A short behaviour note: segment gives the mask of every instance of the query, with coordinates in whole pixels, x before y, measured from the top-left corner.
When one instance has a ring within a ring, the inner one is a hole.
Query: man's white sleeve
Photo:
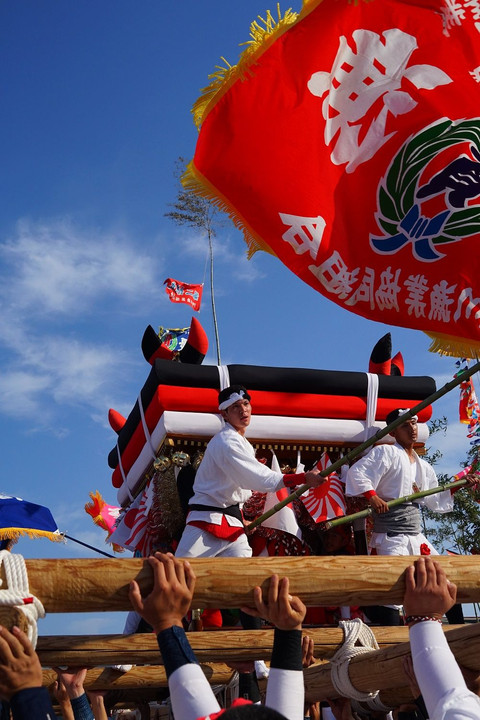
[[[426,621],[415,624],[410,630],[410,643],[415,674],[427,708],[430,720],[468,720],[480,718],[480,698],[467,689],[463,676],[453,654],[450,649],[441,626],[437,621]]]
[[[265,702],[266,706],[276,710],[283,715],[289,720],[304,720],[304,676],[302,670],[287,670],[276,668],[270,668]]]
[[[173,715],[180,720],[196,720],[217,712],[221,709],[206,677],[201,668],[198,664],[190,663],[181,666],[169,676],[168,683]]]

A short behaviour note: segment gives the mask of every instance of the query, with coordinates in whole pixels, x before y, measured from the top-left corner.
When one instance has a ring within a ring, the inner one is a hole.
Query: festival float
[[[372,352],[367,372],[273,367],[237,364],[218,366],[201,364],[208,350],[208,340],[199,321],[193,317],[188,336],[182,347],[172,351],[149,325],[142,339],[143,353],[151,368],[128,417],[123,419],[113,408],[109,412],[110,424],[118,437],[108,456],[112,486],[116,489],[119,511],[114,526],[111,522],[109,541],[134,552],[136,556],[146,556],[154,550],[173,550],[183,529],[194,477],[207,443],[222,427],[223,421],[218,410],[218,391],[231,384],[242,384],[250,391],[253,413],[246,435],[255,448],[258,459],[290,473],[319,462],[322,469],[385,427],[385,417],[399,406],[408,411],[436,391],[435,381],[429,376],[405,376],[401,353],[391,358],[391,338],[389,333],[379,340]],[[254,554],[310,554],[318,549],[318,532],[314,532],[323,522],[347,513],[341,473],[331,473],[327,483],[303,495],[256,529],[250,536]],[[272,505],[288,496],[286,489],[271,497],[255,492],[244,508],[245,519],[255,520]],[[428,404],[419,414],[418,451],[423,453],[432,409]],[[89,510],[93,516],[100,516],[98,496]],[[380,442],[393,442],[391,435],[386,435]],[[351,499],[350,504],[363,502]]]

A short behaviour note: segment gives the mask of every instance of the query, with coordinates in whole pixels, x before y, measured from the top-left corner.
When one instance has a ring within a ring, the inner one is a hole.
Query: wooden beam
[[[380,690],[380,698],[384,704],[393,707],[402,702],[408,702],[411,698],[410,690],[405,685],[405,675],[403,671],[402,659],[410,650],[408,642],[395,645],[354,658],[350,664],[349,675],[355,688],[365,692]],[[162,666],[138,666],[125,673],[108,668],[96,668],[88,671],[85,683],[86,689],[119,690],[144,690],[148,696],[158,688],[167,688],[166,675]],[[474,670],[480,671],[480,624],[457,627],[451,629],[445,628],[450,647],[459,663]],[[326,663],[316,665],[304,671],[306,695],[307,701],[313,702],[339,696],[330,678],[330,665]],[[232,679],[234,673],[227,665],[220,663],[202,663],[201,666],[211,684],[227,685]],[[43,684],[49,686],[57,676],[52,670],[44,670]]]
[[[163,665],[155,634],[80,636],[59,636],[39,637],[36,649],[43,667],[48,667],[68,665],[90,667],[97,667],[117,664],[156,665]],[[267,629],[249,631],[240,629],[209,631],[187,633],[189,641],[199,662],[212,663],[223,663],[254,660],[269,660],[272,652],[273,638],[273,630]],[[303,631],[314,640],[315,648],[314,653],[317,660],[324,660],[333,656],[343,642],[343,631],[339,628],[314,628]],[[408,628],[404,627],[372,628],[380,648],[408,641]]]
[[[405,676],[402,664],[403,657],[410,652],[410,643],[402,643],[383,649],[369,652],[352,658],[349,667],[349,677],[354,687],[361,692],[390,691],[405,686]],[[454,629],[446,629],[446,634],[449,645],[456,658],[458,663],[476,671],[480,671],[480,623],[472,625],[458,626]],[[313,666],[305,671],[305,677],[306,695],[309,702],[338,697],[339,694],[332,685],[330,664],[326,663],[319,666]]]
[[[212,558],[191,560],[191,564],[197,577],[193,607],[235,608],[252,602],[252,590],[255,585],[264,585],[273,572],[290,578],[292,594],[298,594],[307,605],[360,605],[401,603],[404,595],[404,570],[415,558],[407,556],[388,557],[348,556],[327,557]],[[152,572],[143,559],[109,559],[44,559],[26,560],[30,589],[42,602],[47,612],[125,611],[129,609],[128,588],[131,579],[136,577],[144,594],[152,589]],[[450,580],[458,586],[458,602],[480,602],[480,578],[478,557],[473,556],[439,557],[435,558],[444,567]]]
[[[376,628],[375,633],[381,649],[353,658],[349,668],[349,676],[356,689],[365,692],[380,691],[380,698],[384,704],[393,707],[402,702],[411,701],[410,689],[404,684],[406,680],[402,664],[403,657],[410,652],[409,642],[403,642],[382,647],[383,641],[389,642],[393,637],[401,641],[408,632],[408,628]],[[125,674],[110,667],[89,669],[85,683],[86,689],[119,690],[144,690],[148,696],[158,688],[167,688],[167,681],[163,666],[159,665],[134,667]],[[444,627],[450,647],[459,663],[473,670],[480,671],[480,624]],[[339,696],[332,683],[329,662],[322,662],[304,671],[306,695],[308,703]],[[232,679],[234,673],[226,664],[219,662],[202,662],[201,666],[211,684],[227,685]],[[240,638],[257,634],[259,645],[250,653],[260,660],[258,649],[271,644],[271,631],[242,631],[227,632]],[[140,644],[148,639],[147,645],[156,639],[152,636],[131,635],[127,636],[110,636],[112,646],[100,659],[104,662],[120,637],[126,642],[134,641]],[[96,652],[97,639],[77,638],[73,652],[77,651],[83,654],[88,649]],[[49,652],[51,660],[57,651],[50,648],[57,641],[53,638],[38,638],[43,646],[38,648],[42,662]],[[337,641],[340,630],[324,628],[308,632],[316,640],[318,634],[328,634]],[[198,640],[207,635],[222,638],[223,632],[189,633],[191,641],[196,636]],[[44,670],[44,685],[50,685],[56,676],[53,670]],[[80,658],[66,653],[55,657],[69,661]],[[233,643],[234,656],[237,660],[246,658],[239,655],[237,643]],[[118,663],[126,658],[112,655],[112,660]],[[70,641],[70,636],[59,638],[61,645],[64,639]],[[316,643],[316,647],[325,647],[320,643]]]
[[[153,688],[168,687],[167,678],[163,666],[140,666],[133,668],[127,672],[123,673],[111,668],[96,668],[88,670],[84,684],[85,690],[103,690]],[[234,672],[225,664],[201,664],[202,669],[211,684],[228,684],[232,679]],[[43,670],[43,686],[50,686],[57,676],[54,670]]]

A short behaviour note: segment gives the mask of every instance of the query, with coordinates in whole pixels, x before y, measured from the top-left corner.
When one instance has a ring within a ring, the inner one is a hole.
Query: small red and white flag
[[[185,303],[191,306],[194,311],[199,311],[202,298],[203,284],[191,284],[182,282],[168,277],[164,282],[166,286],[166,292],[172,302],[177,303]]]
[[[124,544],[128,549],[140,551],[143,557],[147,557],[152,552],[151,541],[151,537],[148,531],[149,521],[149,515],[153,499],[154,486],[150,480],[143,493],[136,514],[131,525],[131,533]]]
[[[327,477],[327,481],[318,487],[310,488],[308,492],[301,497],[302,502],[316,523],[324,522],[330,519],[345,515],[346,507],[344,493],[344,485],[335,471]],[[326,469],[330,463],[328,455],[324,452],[317,466],[321,470]]]
[[[115,530],[109,538],[109,542],[115,543],[127,549],[134,551],[140,551],[143,557],[147,557],[150,553],[152,549],[151,544],[151,537],[149,531],[149,515],[153,499],[153,484],[150,480],[143,493],[139,494],[125,514],[121,519]]]
[[[279,511],[262,523],[263,526],[283,531],[301,539],[302,535],[295,514],[292,503],[288,503]],[[279,502],[283,501],[289,494],[289,490],[285,487],[275,493],[271,492],[266,494],[265,504],[263,512],[265,513],[273,507]],[[273,454],[271,469],[279,472],[280,468],[277,457]]]

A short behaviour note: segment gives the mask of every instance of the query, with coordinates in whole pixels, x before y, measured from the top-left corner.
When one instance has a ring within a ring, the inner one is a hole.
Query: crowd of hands
[[[138,612],[157,634],[173,626],[183,627],[183,620],[191,607],[196,579],[193,569],[189,562],[169,554],[157,553],[147,560],[153,572],[153,590],[143,598],[138,583],[134,580],[130,583],[129,596],[133,609]],[[403,603],[405,616],[425,616],[441,619],[456,601],[456,586],[448,580],[442,566],[429,556],[418,558],[405,572],[405,594]],[[17,627],[10,630],[0,625],[0,698],[8,702],[20,690],[42,686],[43,676],[39,658],[24,632]],[[272,575],[267,592],[263,593],[260,587],[253,588],[253,606],[241,608],[244,612],[263,619],[282,630],[300,630],[307,610],[300,598],[290,594],[289,578]],[[80,697],[83,692],[87,668],[55,668],[57,679],[52,690],[65,719],[74,718],[68,707],[71,699]],[[104,692],[88,690],[88,695],[96,720],[105,720],[107,716],[103,701]],[[352,716],[349,699],[333,699],[329,702],[336,720],[349,720]],[[313,640],[306,635],[302,638],[304,667],[308,667],[315,662]],[[404,669],[414,697],[421,694],[416,682],[411,657],[407,656],[404,661]],[[477,673],[471,673],[470,681],[478,684]],[[234,667],[240,670],[246,670],[246,664]]]

